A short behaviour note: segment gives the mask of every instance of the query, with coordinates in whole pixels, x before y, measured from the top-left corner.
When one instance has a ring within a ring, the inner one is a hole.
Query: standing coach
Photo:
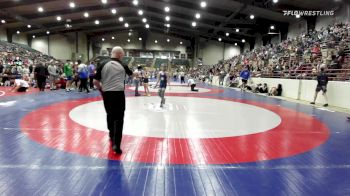
[[[123,130],[124,119],[125,103],[125,93],[124,95],[126,73],[130,76],[134,73],[126,66],[122,64],[122,59],[124,55],[124,50],[118,46],[113,48],[111,54],[111,58],[104,60],[100,62],[97,68],[97,72],[95,76],[94,84],[101,93],[103,97],[104,105],[107,115],[107,124],[108,126],[110,139],[112,143],[112,149],[118,154],[123,153],[120,147],[122,138]]]

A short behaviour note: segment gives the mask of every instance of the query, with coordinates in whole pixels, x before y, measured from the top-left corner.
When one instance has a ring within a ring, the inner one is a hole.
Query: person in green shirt
[[[64,72],[67,79],[66,87],[66,91],[69,92],[71,90],[71,86],[73,78],[73,71],[72,64],[70,60],[67,60],[66,64],[64,66]]]

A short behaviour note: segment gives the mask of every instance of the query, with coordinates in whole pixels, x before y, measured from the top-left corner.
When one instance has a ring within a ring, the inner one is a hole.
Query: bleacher
[[[132,57],[128,57],[124,56],[122,60],[122,62],[124,65],[128,65],[132,59]]]
[[[207,66],[208,74],[218,75],[221,71],[230,72],[237,75],[240,69],[236,69],[243,65],[249,65],[253,76],[258,77],[276,77],[304,79],[314,79],[318,69],[322,66],[326,67],[331,80],[349,80],[350,68],[350,24],[334,24],[328,28],[337,28],[338,31],[342,31],[343,33],[342,37],[331,32],[319,31],[314,31],[306,35],[301,35],[295,38],[282,41],[280,44],[274,45],[269,44],[245,53],[211,66]],[[228,64],[233,65],[228,70],[224,70],[223,67]]]
[[[134,61],[133,61],[132,65],[135,66],[139,65],[148,67],[152,66],[153,58],[144,58],[134,57]]]
[[[155,66],[157,68],[161,66],[163,64],[168,65],[169,64],[169,60],[168,59],[156,58],[155,63],[154,67]]]
[[[189,67],[190,65],[190,63],[188,59],[173,59],[171,62],[172,65],[175,66],[182,66]]]

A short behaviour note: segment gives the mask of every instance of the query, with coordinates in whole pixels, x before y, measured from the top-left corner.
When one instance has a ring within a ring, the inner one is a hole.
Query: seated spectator
[[[256,87],[256,92],[259,93],[268,93],[268,88],[266,83],[265,82],[262,86],[262,84],[258,84],[257,89]]]
[[[332,55],[332,61],[330,67],[332,69],[341,69],[342,68],[336,56],[337,55]],[[334,74],[333,76],[335,77],[337,75]],[[335,72],[334,70],[333,72]]]
[[[191,87],[191,91],[196,92],[200,91],[197,89],[195,89],[196,85],[196,84],[193,78],[191,77],[192,78],[188,79],[188,87],[189,85]]]
[[[10,78],[12,74],[11,75],[11,70],[10,68],[6,68],[3,74],[2,81],[2,85],[4,86],[8,86],[12,85],[10,83]]]
[[[280,84],[279,83],[277,88],[275,87],[271,88],[269,95],[272,96],[281,96],[282,94],[282,85]]]
[[[56,80],[55,85],[58,87],[56,88],[62,89],[66,89],[66,85],[67,81],[65,80],[63,76],[61,76],[60,79]]]

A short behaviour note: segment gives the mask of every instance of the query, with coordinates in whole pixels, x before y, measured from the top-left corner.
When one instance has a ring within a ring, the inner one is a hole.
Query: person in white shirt
[[[196,89],[195,90],[196,84],[193,78],[191,77],[192,78],[188,79],[188,86],[191,86],[191,91],[197,92],[200,90]]]
[[[22,79],[18,79],[12,78],[10,82],[14,84],[12,89],[8,91],[13,92],[27,92],[30,86],[28,82],[29,80],[29,79],[26,75],[22,81]]]
[[[181,85],[183,82],[185,85],[185,74],[182,70],[180,73],[180,81]]]
[[[49,76],[50,86],[50,90],[56,90],[56,86],[55,82],[58,78],[57,68],[56,65],[50,64],[48,67]]]

